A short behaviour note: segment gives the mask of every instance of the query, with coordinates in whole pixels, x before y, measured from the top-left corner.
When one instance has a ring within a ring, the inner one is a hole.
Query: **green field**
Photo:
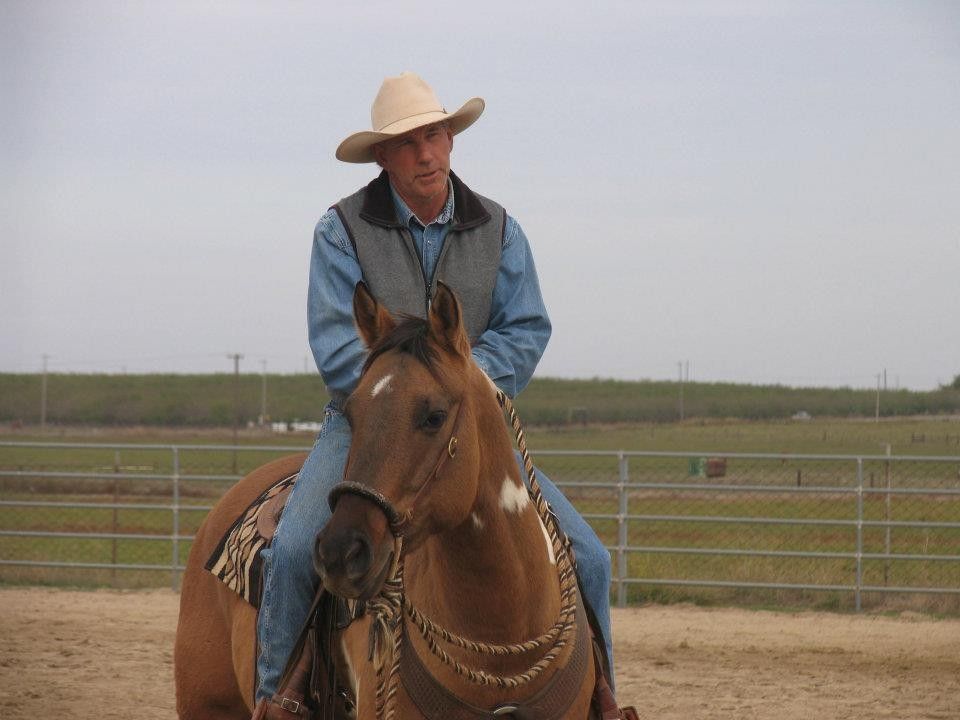
[[[866,419],[815,418],[807,421],[784,419],[762,421],[696,418],[680,422],[615,423],[555,426],[527,423],[528,444],[532,450],[607,450],[712,453],[732,452],[884,455],[888,448],[894,455],[960,455],[960,415],[927,417]],[[181,445],[232,444],[233,433],[225,428],[192,429],[53,426],[41,434],[34,425],[0,433],[0,440],[19,441]],[[244,429],[237,434],[240,446],[278,445],[309,449],[314,439],[310,433],[273,433],[268,430]],[[155,451],[124,451],[127,462],[158,462]],[[109,466],[114,460],[112,451],[75,451]],[[263,456],[243,452],[240,463],[249,468],[251,459],[259,462]],[[225,452],[215,464],[225,468],[232,467],[232,456]],[[3,457],[31,459],[35,451],[18,451]]]

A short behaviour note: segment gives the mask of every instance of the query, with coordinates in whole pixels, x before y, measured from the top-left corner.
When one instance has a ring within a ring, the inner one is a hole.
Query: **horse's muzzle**
[[[313,560],[315,568],[327,590],[341,597],[353,599],[369,599],[379,592],[390,569],[391,563],[392,537],[386,530],[386,522],[381,512],[358,498],[344,498],[328,524],[317,536],[314,547]]]
[[[373,555],[369,541],[364,533],[352,529],[332,542],[324,542],[323,533],[318,534],[315,548],[314,559],[315,568],[322,578],[334,577],[341,578],[349,582],[358,582],[369,574]]]

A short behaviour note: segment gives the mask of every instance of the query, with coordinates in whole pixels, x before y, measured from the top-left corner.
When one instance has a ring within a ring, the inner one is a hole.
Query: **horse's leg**
[[[241,600],[202,566],[210,550],[206,531],[202,526],[194,542],[184,575],[174,657],[178,717],[182,720],[243,720],[250,717],[251,710],[244,698],[252,698],[252,677],[245,695],[238,683],[232,649],[235,625],[232,615],[236,610],[237,622],[243,617]],[[247,677],[253,673],[252,646],[249,651]],[[252,645],[252,633],[246,637],[246,645]]]
[[[204,565],[219,543],[225,532],[256,498],[273,483],[298,471],[306,455],[301,454],[279,459],[256,469],[229,490],[208,515],[196,533],[183,577],[178,628],[175,649],[175,675],[178,713],[181,720],[247,720],[252,713],[256,614],[254,610],[205,569]]]

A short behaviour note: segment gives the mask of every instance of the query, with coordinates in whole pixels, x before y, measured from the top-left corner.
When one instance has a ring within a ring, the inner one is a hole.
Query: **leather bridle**
[[[555,552],[562,605],[557,622],[538,638],[502,645],[483,643],[458,636],[430,621],[405,596],[403,577],[403,541],[421,496],[439,475],[447,460],[456,456],[461,419],[462,399],[455,415],[451,434],[434,467],[415,494],[408,511],[401,513],[383,493],[363,483],[345,480],[332,489],[328,499],[332,510],[343,495],[352,494],[371,502],[383,512],[394,538],[393,559],[381,592],[366,605],[372,619],[369,630],[368,659],[373,662],[377,677],[376,716],[379,720],[393,720],[396,714],[396,693],[401,674],[405,673],[404,683],[419,684],[410,680],[410,660],[417,652],[403,653],[407,616],[419,630],[432,654],[472,683],[514,689],[533,680],[555,661],[562,649],[571,641],[575,643],[571,662],[552,677],[543,691],[522,704],[508,703],[489,711],[481,710],[480,718],[502,715],[512,717],[556,717],[563,714],[576,695],[576,689],[584,674],[583,659],[587,653],[586,622],[579,602],[572,550],[543,496],[528,452],[519,418],[509,398],[498,389],[497,402],[509,413],[529,483],[529,492]],[[437,640],[483,655],[518,655],[540,648],[547,648],[546,653],[525,671],[504,677],[466,667],[440,648]],[[471,720],[476,718],[447,712],[452,708],[462,711],[471,707],[452,694],[441,717]],[[542,696],[557,696],[556,703],[541,704]],[[414,702],[422,701],[421,693],[414,692]],[[568,686],[574,689],[569,692],[560,692]]]
[[[410,506],[405,512],[400,512],[392,501],[379,491],[365,483],[345,480],[337,484],[328,495],[328,501],[331,511],[335,511],[336,505],[342,496],[348,494],[360,497],[372,503],[380,509],[386,517],[391,533],[397,541],[404,537],[413,519],[415,510],[422,495],[437,479],[447,460],[456,457],[463,403],[461,399],[454,416],[453,428],[447,443],[441,452],[432,470],[418,489]],[[349,462],[344,473],[346,477],[349,467]]]

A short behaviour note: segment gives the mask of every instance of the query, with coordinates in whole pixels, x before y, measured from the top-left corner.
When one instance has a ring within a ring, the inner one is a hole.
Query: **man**
[[[376,298],[392,312],[425,317],[438,278],[453,288],[459,296],[475,362],[511,398],[527,386],[551,332],[528,242],[519,225],[498,204],[471,191],[449,168],[454,136],[472,125],[484,110],[484,100],[474,97],[454,113],[447,113],[430,87],[412,72],[385,79],[371,109],[374,130],[355,133],[339,144],[335,157],[346,162],[376,162],[383,170],[369,185],[341,201],[321,218],[315,230],[309,281],[308,320],[311,349],[331,397],[319,435],[295,485],[270,549],[264,552],[265,570],[264,590],[258,625],[258,699],[272,697],[318,586],[311,555],[315,536],[330,518],[326,496],[342,477],[350,442],[350,429],[340,409],[357,383],[366,353],[353,323],[352,301],[355,284],[363,279]],[[604,631],[608,654],[610,649],[608,589],[610,580],[609,554],[585,521],[547,478],[537,475],[544,493],[573,542],[581,586]]]

